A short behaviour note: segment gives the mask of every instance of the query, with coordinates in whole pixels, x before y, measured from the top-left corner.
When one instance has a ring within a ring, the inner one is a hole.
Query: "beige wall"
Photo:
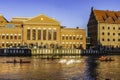
[[[71,28],[62,28],[61,31],[61,44],[63,47],[64,48],[75,48],[76,45],[76,48],[80,47],[80,44],[85,50],[86,48],[86,33],[85,29],[81,29]],[[64,39],[62,38],[64,35]],[[70,39],[71,36],[72,39]],[[68,40],[67,38],[68,36]],[[75,40],[74,38],[75,36]]]
[[[98,34],[99,36],[100,43],[104,46],[112,46],[117,47],[115,46],[120,46],[120,40],[119,42],[120,37],[119,32],[120,34],[119,30],[120,26],[119,24],[110,24],[104,23],[100,23],[99,26],[99,30],[100,34]],[[102,28],[104,25],[104,29]],[[110,29],[107,28],[110,27]],[[110,41],[108,41],[109,38]],[[104,36],[103,34],[104,32]],[[103,40],[104,38],[104,42]],[[109,34],[109,35],[108,36],[108,34]]]
[[[9,28],[3,27],[5,28],[0,28],[0,47],[6,47],[11,46],[9,45],[14,46],[16,45],[17,46],[18,45],[22,45],[22,28]],[[13,38],[11,38],[12,35]],[[16,35],[17,38],[15,38]],[[7,46],[7,45],[8,45],[9,46]]]

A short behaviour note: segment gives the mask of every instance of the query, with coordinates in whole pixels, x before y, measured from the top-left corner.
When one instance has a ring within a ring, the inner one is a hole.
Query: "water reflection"
[[[106,62],[101,62],[95,59],[98,57],[82,57],[78,59],[64,59],[50,60],[46,60],[34,57],[22,57],[23,60],[28,60],[32,62],[29,64],[21,64],[17,63],[15,64],[7,63],[3,63],[8,60],[13,60],[14,58],[15,57],[0,57],[0,80],[34,80],[104,80],[108,79],[113,80],[119,80],[120,72],[120,56],[110,56],[116,61]],[[21,58],[19,57],[16,58],[18,60]]]
[[[32,62],[29,64],[23,64],[15,63],[17,64],[6,63],[2,63],[8,60],[12,60],[15,58],[10,57],[1,57],[0,60],[0,80],[6,79],[13,80],[13,79],[18,80],[32,80],[30,79],[35,80],[83,80],[83,77],[85,68],[85,64],[84,62],[80,62],[80,60],[84,60],[84,57],[82,57],[79,59],[66,59],[67,63],[60,63],[60,60],[62,59],[54,60],[46,60],[33,57],[23,58],[21,59],[25,60],[29,60]],[[19,57],[17,58],[15,59],[18,59],[19,61],[20,57]]]
[[[97,80],[96,75],[97,77],[96,67],[97,69],[98,63],[96,62],[96,58],[98,57],[89,56],[86,60],[86,66],[84,79],[87,80]]]

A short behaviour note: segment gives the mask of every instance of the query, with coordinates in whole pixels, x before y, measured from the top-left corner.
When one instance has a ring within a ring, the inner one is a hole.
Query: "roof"
[[[31,20],[29,20],[24,23],[55,23],[59,24],[59,22],[55,19],[49,17],[43,14],[39,15],[30,19]]]
[[[120,11],[116,11],[102,10],[93,10],[93,12],[98,22],[109,23],[120,23]]]
[[[0,15],[0,24],[4,24],[8,23],[7,19],[1,14]]]
[[[24,17],[13,17],[11,21],[11,23],[20,24],[31,19],[32,18]]]

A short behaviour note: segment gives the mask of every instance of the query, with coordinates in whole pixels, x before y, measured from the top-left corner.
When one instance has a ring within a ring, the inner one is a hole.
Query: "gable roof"
[[[41,23],[39,24],[44,23],[55,23],[59,24],[60,23],[56,20],[47,16],[43,14],[42,14],[40,15],[39,15],[30,19],[30,20],[23,22],[26,23]]]
[[[120,11],[116,11],[102,10],[93,10],[93,12],[98,22],[109,23],[120,23]]]
[[[32,18],[24,17],[13,17],[11,21],[9,22],[16,24],[21,24],[26,21],[30,20]]]
[[[7,19],[2,15],[0,13],[0,24],[4,24],[8,23]]]

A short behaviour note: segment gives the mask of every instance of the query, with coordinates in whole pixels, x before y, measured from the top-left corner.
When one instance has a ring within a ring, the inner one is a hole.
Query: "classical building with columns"
[[[11,21],[7,21],[3,15],[0,15],[0,46],[1,48],[13,46],[27,46],[31,48],[35,47],[42,48],[81,48],[86,49],[86,33],[85,29],[73,28],[65,28],[61,27],[60,22],[53,18],[51,18],[43,14],[42,14],[35,17],[30,18],[24,17],[13,17]]]

